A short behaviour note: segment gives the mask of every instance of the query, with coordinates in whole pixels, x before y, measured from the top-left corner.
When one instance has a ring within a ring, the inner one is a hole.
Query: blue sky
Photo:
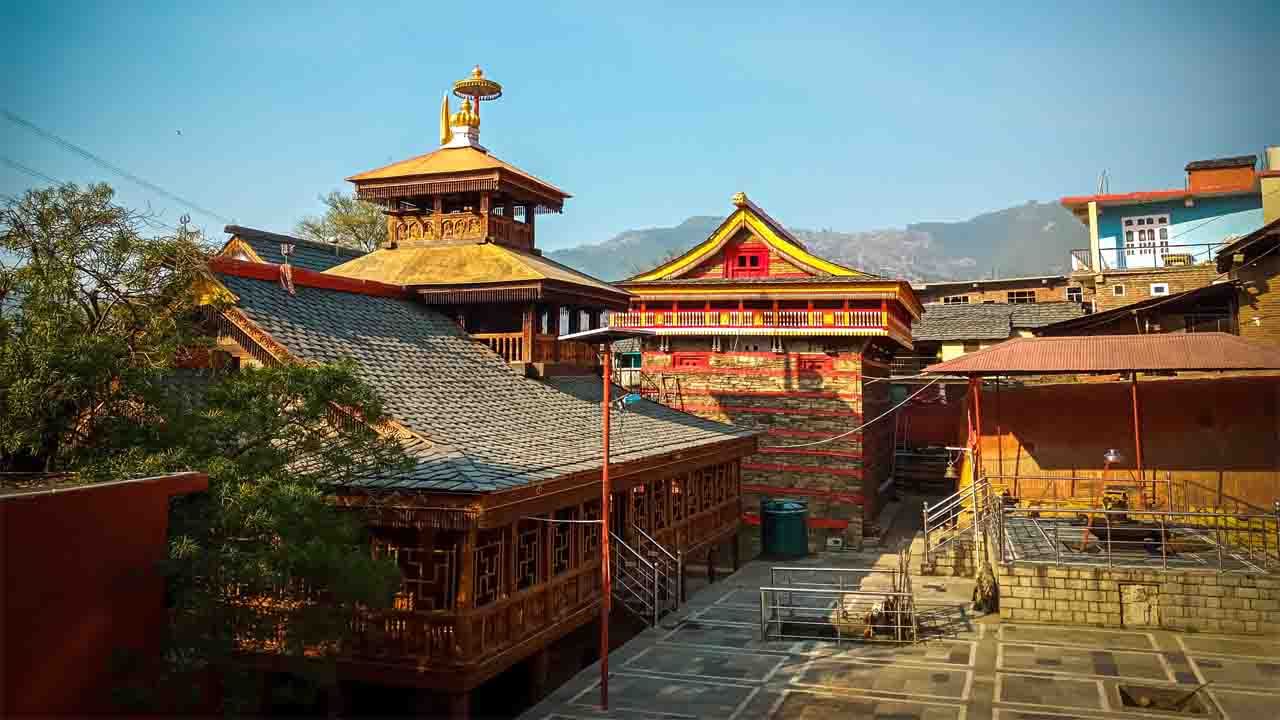
[[[505,97],[484,107],[482,140],[495,154],[573,193],[564,215],[539,222],[540,246],[550,249],[606,239],[624,229],[675,224],[691,214],[726,214],[731,194],[741,189],[793,227],[862,230],[928,220],[956,220],[1023,202],[1091,192],[1105,167],[1114,191],[1178,187],[1187,160],[1259,152],[1265,144],[1280,144],[1280,90],[1273,72],[1280,3],[1036,3],[1014,10],[1001,3],[759,4],[737,1],[718,7],[655,3],[215,3],[21,3],[8,0],[0,10],[7,41],[0,51],[1,106],[175,193],[245,225],[286,232],[351,174],[435,148],[440,95],[477,62],[506,87]],[[170,222],[186,211],[0,118],[0,193],[14,194],[38,181],[4,164],[6,158],[62,180],[113,182],[125,203],[153,209]],[[221,237],[219,221],[192,212],[193,220]]]

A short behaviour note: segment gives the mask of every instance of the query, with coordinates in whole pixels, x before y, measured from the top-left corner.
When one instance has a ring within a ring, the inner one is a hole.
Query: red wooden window
[[[739,247],[734,251],[727,254],[725,268],[727,277],[755,277],[768,275],[769,257],[768,247]]]
[[[673,353],[672,365],[676,368],[705,368],[709,366],[709,353],[685,352]]]

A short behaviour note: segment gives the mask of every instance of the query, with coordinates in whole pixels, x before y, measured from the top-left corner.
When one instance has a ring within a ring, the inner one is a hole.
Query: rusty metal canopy
[[[1077,337],[1050,337],[1013,339],[953,360],[928,366],[923,372],[929,373],[978,376],[989,375],[1025,375],[1181,371],[1280,370],[1280,352],[1226,333],[1190,333],[1184,334],[1113,335]]]

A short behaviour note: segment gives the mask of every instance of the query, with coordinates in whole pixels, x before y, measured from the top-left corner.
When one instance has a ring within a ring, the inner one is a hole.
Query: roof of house
[[[232,236],[223,246],[218,254],[235,255],[238,248],[234,245],[238,239],[253,252],[246,259],[256,262],[279,264],[284,262],[280,244],[293,244],[294,248],[290,256],[290,265],[308,270],[323,271],[366,254],[364,251],[333,244],[315,242],[295,237],[237,225],[226,225],[223,230]]]
[[[1248,167],[1252,168],[1256,163],[1257,159],[1255,155],[1240,156],[1194,161],[1188,163],[1185,167],[1186,171],[1230,168],[1241,167]]]
[[[326,270],[327,274],[355,279],[370,280],[408,287],[482,285],[491,286],[505,283],[551,281],[587,288],[596,293],[615,297],[619,302],[627,303],[628,292],[540,255],[492,243],[478,244],[406,247],[377,250]]]
[[[1229,297],[1236,292],[1236,282],[1220,282],[1165,296],[1154,297],[1109,310],[1069,318],[1041,326],[1038,333],[1047,335],[1074,334],[1085,329],[1152,311],[1162,307],[1172,309],[1182,304],[1211,298],[1215,296]]]
[[[1022,304],[992,303],[988,304],[953,304],[931,303],[925,305],[925,312],[912,328],[912,341],[961,341],[1002,340],[1010,337],[1016,328],[1034,328],[1085,314],[1082,305],[1071,302],[1049,302]]]
[[[920,283],[912,283],[912,288],[918,291],[962,286],[975,286],[992,285],[1006,283],[1024,283],[1036,281],[1046,284],[1050,281],[1066,281],[1066,275],[1047,275],[1045,276],[1025,276],[1019,277],[931,281]]]
[[[1248,234],[1238,238],[1220,248],[1216,254],[1218,272],[1226,272],[1232,266],[1232,258],[1235,254],[1258,249],[1264,242],[1273,243],[1280,240],[1280,217]]]
[[[489,492],[547,480],[600,467],[600,407],[515,373],[498,355],[471,338],[452,321],[414,300],[316,286],[343,280],[302,272],[294,273],[295,295],[288,294],[276,281],[239,275],[234,267],[216,276],[236,297],[235,307],[297,358],[321,362],[354,360],[357,374],[379,391],[389,415],[421,439],[408,448],[417,463],[411,472],[394,476],[361,478],[352,483],[364,488],[473,492]],[[663,409],[629,413],[617,428],[612,447],[613,462],[622,463],[752,436],[753,432]]]
[[[1226,333],[1187,333],[1181,334],[1073,336],[1059,337],[1016,338],[924,369],[929,373],[971,375],[1064,374],[1175,371],[1267,370],[1280,369],[1280,352]]]

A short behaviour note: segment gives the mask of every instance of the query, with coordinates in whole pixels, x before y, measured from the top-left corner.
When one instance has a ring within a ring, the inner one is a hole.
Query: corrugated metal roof
[[[1140,371],[1280,370],[1280,352],[1225,333],[1192,333],[1184,334],[1017,338],[953,360],[928,366],[924,372],[947,374],[986,375],[1100,373]]]

